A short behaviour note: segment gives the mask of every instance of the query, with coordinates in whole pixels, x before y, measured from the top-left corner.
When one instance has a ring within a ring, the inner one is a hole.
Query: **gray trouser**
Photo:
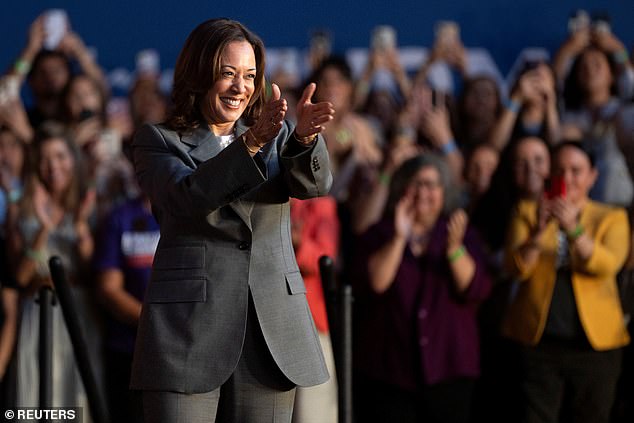
[[[295,385],[284,376],[274,361],[266,345],[251,301],[249,301],[249,311],[245,339],[241,357],[233,374],[222,386],[210,392],[197,394],[189,394],[161,391],[143,391],[144,423],[227,423],[232,422],[249,423],[270,422],[291,423],[295,393]]]

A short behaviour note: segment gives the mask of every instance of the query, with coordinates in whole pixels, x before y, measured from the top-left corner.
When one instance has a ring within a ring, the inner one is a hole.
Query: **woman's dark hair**
[[[48,121],[40,125],[35,134],[31,146],[32,149],[29,155],[29,165],[31,178],[40,179],[39,170],[39,166],[42,158],[41,153],[43,145],[52,140],[62,140],[73,158],[74,162],[74,168],[72,181],[70,186],[65,194],[64,203],[65,210],[70,211],[74,211],[79,205],[83,189],[82,182],[83,181],[80,154],[78,148],[69,136],[64,126],[58,122]],[[27,193],[32,194],[32,186],[27,188]]]
[[[431,167],[437,170],[444,195],[443,211],[447,212],[453,203],[451,196],[453,190],[451,190],[452,178],[448,167],[444,159],[433,153],[425,153],[407,160],[397,169],[392,178],[389,188],[389,193],[384,212],[384,217],[392,217],[395,212],[396,205],[404,195],[414,176],[422,169],[427,167]]]
[[[468,93],[474,89],[479,84],[483,82],[489,83],[494,87],[496,98],[495,117],[499,116],[502,110],[502,103],[500,90],[496,81],[491,77],[487,75],[481,75],[464,79],[463,87],[455,107],[451,107],[451,97],[447,98],[450,112],[452,112],[450,117],[452,126],[457,138],[465,148],[470,148],[479,143],[489,141],[485,139],[471,139],[467,131],[467,123],[468,119],[466,107],[466,100]]]
[[[571,147],[583,153],[587,157],[592,168],[595,168],[596,158],[595,153],[587,148],[583,143],[578,141],[572,140],[564,140],[556,145],[552,150],[551,155],[554,158],[565,148]]]
[[[548,152],[551,149],[543,138],[532,136],[513,138],[500,154],[498,166],[492,176],[489,188],[483,195],[471,215],[472,222],[491,251],[498,251],[503,247],[507,234],[507,230],[512,214],[513,209],[520,198],[520,193],[517,187],[514,176],[514,168],[516,161],[517,151],[520,145],[529,140],[541,142]]]
[[[264,85],[265,56],[264,47],[261,39],[240,23],[229,19],[221,18],[206,21],[197,26],[188,37],[180,53],[175,66],[172,94],[172,107],[167,120],[168,127],[183,132],[188,132],[199,126],[204,119],[201,110],[201,105],[212,86],[220,78],[221,70],[221,56],[225,48],[232,42],[247,42],[253,47],[256,61],[256,73],[254,93],[243,115],[249,125],[259,116],[264,100]]]
[[[43,49],[38,52],[34,58],[31,67],[26,79],[30,79],[40,68],[42,62],[50,58],[58,58],[63,62],[67,69],[69,77],[72,74],[72,67],[70,62],[68,58],[65,54],[60,51],[54,50],[49,50]]]
[[[70,109],[68,105],[68,97],[73,86],[76,82],[82,79],[89,81],[95,91],[99,93],[100,99],[100,110],[94,110],[86,111],[94,114],[95,117],[99,118],[103,125],[106,123],[106,110],[108,99],[108,95],[104,91],[101,85],[94,79],[88,75],[83,73],[72,75],[67,83],[62,93],[63,105],[63,116],[66,122],[70,122],[74,119],[84,119],[88,117],[92,117],[93,115],[81,116],[73,118],[71,115]]]
[[[611,56],[595,46],[590,46],[577,55],[564,82],[563,95],[565,108],[569,110],[578,110],[583,106],[588,93],[583,88],[578,81],[581,64],[583,59],[588,52],[597,52],[603,55],[608,62],[612,76],[612,83],[610,89],[611,94],[615,95],[617,92],[617,65]]]

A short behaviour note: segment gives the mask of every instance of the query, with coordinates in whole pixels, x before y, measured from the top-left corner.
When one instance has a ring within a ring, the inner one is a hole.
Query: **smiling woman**
[[[131,382],[132,388],[142,390],[145,422],[236,422],[290,422],[296,386],[309,386],[326,382],[328,375],[292,248],[289,197],[304,199],[328,194],[332,179],[324,139],[319,135],[335,113],[331,104],[310,102],[317,85],[309,84],[298,103],[296,127],[285,120],[288,105],[275,84],[269,101],[264,100],[264,47],[259,38],[239,23],[222,18],[203,22],[189,35],[175,68],[172,112],[165,124],[143,126],[133,141],[134,164],[139,183],[151,202],[162,232],[139,324]]]

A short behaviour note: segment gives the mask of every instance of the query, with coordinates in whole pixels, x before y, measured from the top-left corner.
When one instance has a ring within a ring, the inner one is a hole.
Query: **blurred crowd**
[[[331,376],[335,373],[318,261],[324,253],[335,258],[338,280],[354,287],[354,413],[358,422],[581,421],[632,422],[633,358],[630,342],[634,259],[631,253],[634,183],[634,67],[629,53],[634,40],[620,40],[606,18],[579,11],[569,20],[569,35],[553,55],[527,54],[519,59],[513,79],[502,86],[499,76],[474,65],[455,22],[439,22],[434,43],[415,70],[403,63],[394,27],[377,26],[365,56],[355,71],[345,57],[333,55],[327,32],[314,35],[303,72],[296,65],[271,67],[267,81],[278,84],[291,110],[308,82],[317,82],[315,101],[331,101],[337,114],[324,133],[334,180],[329,197],[291,202],[292,238],[315,323],[330,363]],[[144,57],[125,96],[115,94],[107,76],[62,12],[45,12],[30,25],[26,46],[0,80],[0,281],[1,285],[0,372],[4,405],[37,406],[38,399],[39,290],[52,284],[47,260],[54,255],[61,257],[73,290],[99,382],[107,393],[112,421],[139,421],[138,400],[127,389],[137,321],[160,233],[149,203],[136,184],[128,148],[135,132],[142,124],[163,122],[171,103],[151,54]],[[54,308],[53,389],[55,405],[88,405],[59,306]],[[333,383],[299,392],[296,422],[336,422],[337,385]],[[438,67],[443,68],[451,83],[438,83]]]

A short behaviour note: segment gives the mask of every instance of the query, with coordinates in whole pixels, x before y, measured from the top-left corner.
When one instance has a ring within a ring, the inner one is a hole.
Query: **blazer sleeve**
[[[587,261],[572,262],[580,265],[582,271],[597,276],[612,276],[617,274],[625,263],[629,249],[629,243],[631,234],[626,213],[624,209],[616,209],[607,215],[604,223],[605,229],[601,231],[597,231],[597,235],[593,235],[594,247],[591,255]]]
[[[526,241],[529,238],[532,228],[527,215],[527,205],[523,203],[519,203],[513,210],[512,215],[507,233],[507,237],[505,251],[505,261],[506,267],[509,273],[520,280],[527,280],[533,273],[537,264],[530,266],[524,262],[520,253],[520,248]]]
[[[145,125],[136,133],[132,146],[135,169],[138,181],[143,191],[150,199],[153,206],[177,216],[205,215],[235,200],[267,180],[266,167],[259,154],[252,158],[242,143],[234,142],[218,154],[204,162],[197,167],[186,163],[186,153],[178,150],[177,144],[181,141],[175,137],[167,136],[154,125]]]
[[[289,189],[290,196],[295,198],[304,199],[324,196],[328,194],[332,183],[332,175],[330,170],[329,157],[324,138],[319,134],[317,140],[309,147],[304,146],[295,139],[293,127],[286,123],[289,127],[288,133],[290,134],[285,146],[282,148],[280,157],[284,171],[284,177]]]

